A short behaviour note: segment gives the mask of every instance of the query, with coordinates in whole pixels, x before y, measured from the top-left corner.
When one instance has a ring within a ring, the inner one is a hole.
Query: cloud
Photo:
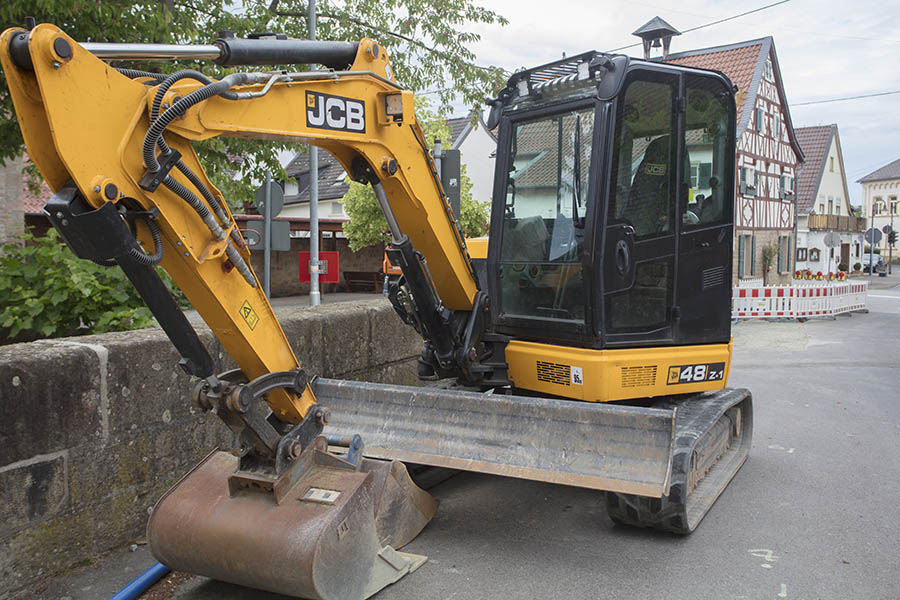
[[[754,14],[676,37],[672,42],[672,52],[731,43],[773,35],[788,102],[798,102],[900,90],[900,71],[896,57],[900,51],[900,33],[892,25],[900,14],[894,3],[874,0],[847,2],[804,0],[792,1]],[[588,50],[604,51],[639,41],[630,33],[658,14],[680,31],[767,4],[761,0],[750,5],[710,0],[681,0],[675,9],[662,8],[662,0],[572,1],[555,5],[517,0],[492,0],[486,5],[510,19],[508,27],[484,26],[474,29],[482,38],[475,48],[480,64],[495,64],[511,71],[540,64]],[[898,96],[885,97],[790,108],[795,127],[832,123],[839,125],[846,172],[853,202],[859,203],[860,187],[854,180],[900,156],[900,116]],[[623,51],[636,57],[642,53],[639,47]]]

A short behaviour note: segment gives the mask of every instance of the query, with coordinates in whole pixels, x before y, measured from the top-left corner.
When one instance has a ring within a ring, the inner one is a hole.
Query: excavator
[[[78,43],[54,25],[29,23],[0,36],[0,58],[30,158],[55,193],[43,211],[76,256],[124,271],[182,357],[179,366],[197,379],[192,401],[215,414],[234,432],[234,447],[212,452],[159,500],[148,521],[148,539],[154,556],[170,568],[296,597],[346,600],[368,597],[420,567],[426,557],[400,551],[435,515],[436,500],[412,480],[407,464],[472,471],[601,490],[613,522],[686,534],[694,530],[747,458],[752,434],[751,394],[726,387],[731,359],[730,307],[735,153],[735,86],[721,73],[591,51],[513,74],[489,105],[488,127],[499,131],[489,237],[470,241],[462,236],[414,112],[414,95],[397,84],[386,49],[370,38],[352,42],[298,40],[272,34],[222,37],[209,45]],[[324,379],[302,369],[250,265],[249,253],[224,196],[208,179],[191,143],[222,135],[311,144],[330,152],[354,180],[372,185],[390,231],[389,261],[403,272],[389,284],[389,299],[400,318],[422,335],[418,387]],[[237,366],[222,374],[156,273],[159,266],[170,274]],[[230,69],[218,80],[190,68],[163,74],[110,66],[118,60],[205,60]],[[320,65],[319,70],[284,70],[283,65]]]

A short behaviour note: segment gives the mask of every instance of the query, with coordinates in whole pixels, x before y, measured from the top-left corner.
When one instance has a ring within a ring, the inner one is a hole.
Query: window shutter
[[[751,237],[751,248],[750,253],[751,251],[750,270],[750,277],[755,276],[755,261],[756,257],[755,255],[756,237],[754,233]]]
[[[746,167],[741,166],[739,170],[739,185],[741,194],[745,194],[747,190],[746,189]]]
[[[762,108],[756,108],[756,128],[757,132],[762,132],[764,127],[763,128],[764,122],[764,113]]]
[[[787,251],[785,256],[786,260],[785,271],[790,272],[793,270],[792,259],[791,261],[792,256],[791,252],[792,240],[791,236],[786,236],[786,241]]]
[[[745,254],[745,240],[746,236],[742,235],[738,235],[738,278],[744,278]]]
[[[777,272],[780,273],[783,271],[783,260],[784,240],[784,236],[779,236],[778,243],[777,266]]]

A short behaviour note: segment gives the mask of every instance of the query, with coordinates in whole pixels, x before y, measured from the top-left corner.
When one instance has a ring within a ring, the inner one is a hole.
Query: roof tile
[[[816,195],[827,156],[837,128],[835,124],[829,125],[795,128],[794,132],[805,156],[805,161],[799,169],[797,183],[797,209],[799,215],[808,214],[815,203]]]

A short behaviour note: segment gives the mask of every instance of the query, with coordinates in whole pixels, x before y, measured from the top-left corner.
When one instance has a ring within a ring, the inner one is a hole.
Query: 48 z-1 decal
[[[721,380],[724,378],[725,362],[719,362],[717,363],[705,363],[668,367],[667,385],[671,385],[695,383]]]

